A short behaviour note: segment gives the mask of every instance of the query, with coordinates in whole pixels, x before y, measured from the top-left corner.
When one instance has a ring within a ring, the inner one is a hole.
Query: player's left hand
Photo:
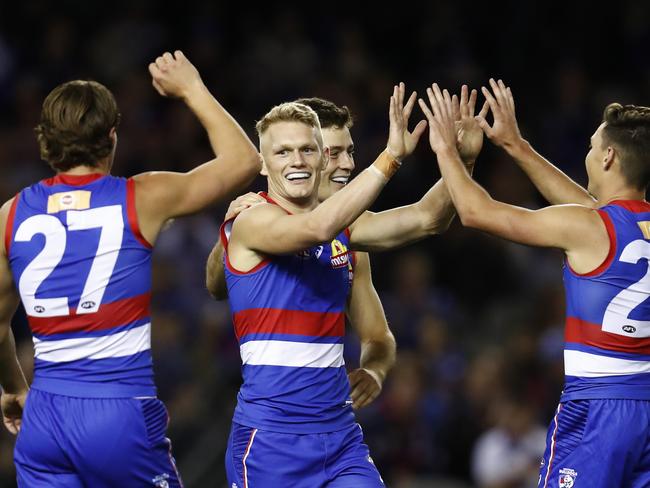
[[[3,392],[0,398],[0,407],[2,411],[3,422],[8,431],[16,436],[20,430],[24,404],[27,396],[27,391],[14,394]]]
[[[352,371],[348,374],[351,390],[351,398],[353,402],[353,409],[357,410],[366,406],[373,402],[380,393],[382,389],[382,381],[379,375],[375,372],[366,368],[359,368]]]
[[[452,98],[447,90],[441,91],[438,85],[435,83],[429,88],[427,88],[427,93],[431,108],[425,103],[423,99],[419,99],[419,104],[427,119],[429,124],[429,140],[432,150],[437,154],[452,151],[457,152],[457,133],[454,120]]]
[[[259,204],[266,203],[266,200],[260,195],[256,193],[250,192],[236,198],[236,199],[231,202],[224,218],[225,221],[235,218],[237,216],[243,211],[251,207]]]
[[[483,130],[474,116],[478,92],[473,89],[470,93],[467,85],[463,85],[461,89],[460,103],[456,94],[452,98],[452,104],[453,112],[457,134],[457,148],[463,162],[468,166],[473,165],[477,158],[482,148],[483,142]]]
[[[405,88],[405,84],[401,81],[398,86],[395,86],[390,102],[389,118],[390,122],[389,136],[387,148],[392,157],[399,161],[408,156],[414,151],[420,138],[426,129],[427,122],[423,119],[418,123],[412,132],[408,131],[408,126],[411,113],[416,100],[417,93],[413,92],[404,106]]]

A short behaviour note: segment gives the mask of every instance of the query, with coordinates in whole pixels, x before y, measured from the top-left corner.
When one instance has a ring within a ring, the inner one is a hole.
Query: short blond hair
[[[321,134],[321,125],[317,113],[310,107],[302,103],[294,102],[286,102],[279,105],[275,106],[260,119],[256,124],[256,131],[260,137],[272,124],[283,121],[288,122],[300,122],[317,129],[317,133]]]

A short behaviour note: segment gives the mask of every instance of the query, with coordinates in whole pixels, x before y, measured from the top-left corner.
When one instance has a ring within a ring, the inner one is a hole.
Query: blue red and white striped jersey
[[[597,210],[605,224],[610,240],[610,251],[605,261],[595,270],[587,274],[580,275],[572,271],[566,262],[564,271],[567,313],[565,331],[565,389],[562,396],[563,401],[581,399],[637,399],[650,400],[650,253],[650,204],[644,201],[622,200],[613,202]]]
[[[155,396],[150,345],[151,247],[140,233],[135,208],[134,181],[100,174],[80,176],[59,175],[26,188],[17,195],[10,210],[7,223],[5,244],[12,273],[25,309],[33,336],[35,355],[34,387],[51,393],[82,397],[116,397]]]
[[[243,379],[233,420],[239,424],[271,431],[295,433],[321,433],[339,430],[354,424],[349,385],[343,357],[343,344],[345,328],[345,308],[350,290],[353,266],[353,254],[349,250],[349,231],[342,232],[331,243],[324,243],[291,255],[270,256],[245,274],[233,268],[228,259],[227,244],[232,221],[227,221],[222,227],[226,279],[235,330],[240,346]]]

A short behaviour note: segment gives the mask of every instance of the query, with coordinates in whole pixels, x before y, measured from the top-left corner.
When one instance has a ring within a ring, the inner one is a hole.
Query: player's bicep
[[[559,248],[565,250],[573,249],[583,241],[585,233],[591,226],[599,225],[592,210],[578,205],[562,205],[552,206],[537,210],[531,210],[491,200],[485,209],[480,210],[483,215],[478,218],[479,225],[472,226],[481,230],[518,243],[534,246]]]
[[[261,254],[271,254],[280,255],[301,251],[319,242],[320,233],[314,219],[310,218],[310,214],[288,214],[275,205],[266,204],[250,208],[242,212],[233,223],[231,243],[236,242],[246,248]]]

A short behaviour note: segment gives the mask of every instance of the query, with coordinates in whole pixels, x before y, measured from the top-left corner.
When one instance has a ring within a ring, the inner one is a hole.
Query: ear
[[[115,127],[112,127],[109,132],[109,138],[112,140],[113,144],[114,145],[115,145],[117,138],[117,132]]]
[[[264,176],[268,176],[268,172],[265,160],[261,153],[258,153],[260,158],[262,162],[262,166],[260,171],[260,175]]]
[[[607,147],[603,161],[603,168],[606,172],[607,171],[611,168],[614,162],[615,158],[617,154],[615,149],[611,146],[607,146]]]
[[[321,171],[325,170],[329,162],[330,158],[330,150],[329,146],[324,146],[323,149],[323,161]]]

